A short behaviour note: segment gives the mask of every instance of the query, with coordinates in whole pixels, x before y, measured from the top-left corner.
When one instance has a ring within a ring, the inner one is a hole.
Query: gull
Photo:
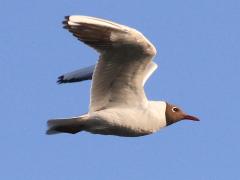
[[[129,137],[134,137],[148,135],[154,133],[162,128],[185,119],[188,120],[199,121],[197,117],[186,114],[180,108],[165,101],[156,101],[148,100],[144,91],[144,85],[153,72],[157,69],[157,64],[152,61],[157,51],[153,44],[141,33],[135,29],[103,19],[93,17],[72,15],[73,16],[66,16],[63,22],[65,28],[82,42],[96,50],[100,55],[97,64],[63,75],[58,78],[58,83],[65,83],[82,81],[87,80],[92,80],[89,112],[80,116],[75,117],[49,120],[47,134],[67,133],[74,134],[82,131],[86,131],[94,134],[111,135]]]

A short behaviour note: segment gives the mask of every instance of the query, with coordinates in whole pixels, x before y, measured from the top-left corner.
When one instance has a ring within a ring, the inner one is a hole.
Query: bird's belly
[[[119,108],[117,109],[108,109],[91,114],[92,118],[89,122],[89,126],[85,130],[87,131],[95,134],[112,135],[128,137],[134,137],[147,135],[157,131],[159,129],[157,121],[150,117],[142,111],[137,110],[139,109],[123,108]]]
[[[95,118],[93,119],[91,119],[86,125],[84,130],[94,134],[111,135],[121,136],[128,137],[134,137],[147,135],[152,133],[152,132],[138,128],[134,128],[125,124],[115,123],[112,121],[107,121],[103,119]]]
[[[152,133],[152,132],[141,130],[132,129],[128,127],[117,126],[115,125],[110,125],[106,126],[106,125],[101,126],[97,125],[99,126],[92,126],[92,127],[87,129],[86,131],[87,131],[94,134],[111,135],[127,137],[135,137],[147,135]]]

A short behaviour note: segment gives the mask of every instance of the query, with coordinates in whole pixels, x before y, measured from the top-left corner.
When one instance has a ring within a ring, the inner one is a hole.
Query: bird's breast
[[[141,136],[153,133],[160,129],[160,128],[164,126],[164,122],[160,122],[160,120],[156,117],[150,111],[144,110],[140,108],[110,108],[112,109],[107,109],[100,111],[94,113],[94,116],[96,116],[99,122],[101,121],[101,123],[96,123],[94,123],[99,125],[97,126],[92,126],[92,133],[113,135],[124,136]]]

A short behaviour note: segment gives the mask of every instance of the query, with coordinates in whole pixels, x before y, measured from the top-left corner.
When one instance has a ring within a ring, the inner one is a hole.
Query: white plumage
[[[49,127],[48,134],[59,132],[75,133],[84,130],[92,133],[125,136],[139,136],[152,133],[167,125],[165,116],[166,106],[166,102],[162,101],[149,101],[145,94],[143,86],[152,73],[156,70],[157,66],[152,60],[156,53],[155,47],[139,32],[135,29],[105,20],[86,16],[69,16],[64,22],[65,28],[69,30],[73,35],[86,44],[92,47],[100,53],[100,57],[95,68],[93,66],[84,73],[88,73],[88,79],[92,79],[91,93],[89,113],[83,116],[72,118],[52,120],[48,122]],[[76,71],[72,73],[63,75],[60,80],[70,80],[78,77],[80,80],[84,75],[83,71]]]

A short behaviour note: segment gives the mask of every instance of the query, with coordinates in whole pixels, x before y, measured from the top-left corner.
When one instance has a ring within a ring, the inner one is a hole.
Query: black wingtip
[[[65,16],[64,19],[63,23],[64,22],[69,21],[69,17],[71,16]]]
[[[68,20],[64,20],[63,22],[62,20],[62,23],[64,26],[67,25]]]
[[[64,25],[63,27],[64,29],[68,29],[69,26],[68,25]]]
[[[64,76],[62,75],[63,76],[59,76],[57,82],[59,84],[65,83],[64,82]]]
[[[62,23],[64,26],[62,27],[66,29],[68,25],[69,17],[71,16],[65,16],[63,21],[62,22]]]

